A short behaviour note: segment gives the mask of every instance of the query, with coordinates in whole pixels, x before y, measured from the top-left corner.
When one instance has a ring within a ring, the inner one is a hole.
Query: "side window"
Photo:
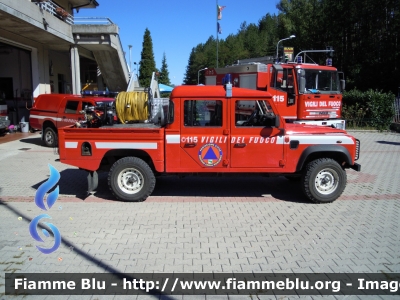
[[[270,71],[271,75],[270,86],[276,89],[284,89],[286,86],[286,81],[284,77],[284,73],[282,69],[280,70],[278,70],[273,67],[271,67]]]
[[[246,126],[244,127],[263,126],[273,126],[274,122],[275,115],[273,112],[272,108],[268,102],[264,100],[260,100],[252,101],[250,100],[246,101],[240,100],[235,101],[235,123],[237,127]]]
[[[71,100],[67,101],[67,102],[65,110],[65,113],[69,113],[72,114],[77,113],[78,105],[79,105],[79,101],[74,101]]]
[[[174,102],[170,100],[169,101],[169,108],[168,112],[167,121],[168,124],[172,124],[174,121]]]
[[[85,107],[89,107],[94,105],[90,102],[82,102],[82,109],[85,109]]]
[[[271,78],[270,79],[270,87],[274,87],[273,88],[275,87],[275,82],[276,72],[275,68],[271,66],[270,69]]]
[[[276,73],[276,80],[275,87],[278,89],[286,89],[286,77],[285,79],[283,70],[277,70]]]
[[[236,126],[253,126],[249,123],[249,119],[251,122],[251,117],[256,111],[256,101],[241,101],[237,100],[235,103],[235,122]]]
[[[184,100],[184,126],[198,126],[202,127],[207,126],[221,127],[223,122],[222,117],[223,116],[222,109],[222,101],[218,100]]]
[[[271,87],[276,87],[274,88],[278,89],[290,92],[290,93],[294,93],[294,86],[293,73],[292,69],[286,69],[276,70],[274,67],[271,74]]]
[[[285,69],[287,80],[287,91],[292,94],[294,94],[294,77],[293,70],[289,69]]]

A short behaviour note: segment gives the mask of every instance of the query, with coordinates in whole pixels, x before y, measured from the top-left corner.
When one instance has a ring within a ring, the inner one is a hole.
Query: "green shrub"
[[[376,91],[369,90],[365,93],[370,113],[370,125],[374,127],[379,130],[389,129],[388,128],[393,120],[394,116],[394,112],[393,105],[395,99],[395,95],[391,93],[384,93]]]
[[[380,91],[369,90],[364,92],[354,89],[343,94],[343,104],[342,115],[349,126],[354,127],[364,127],[362,126],[371,127],[380,130],[388,129],[392,121],[394,116],[393,103],[395,99],[395,95],[391,93],[384,93]]]
[[[342,115],[345,120],[346,120],[347,126],[348,127],[354,127],[352,128],[365,126],[365,116],[368,111],[368,108],[363,107],[360,103],[355,103],[355,105],[348,105],[344,104],[342,110]]]

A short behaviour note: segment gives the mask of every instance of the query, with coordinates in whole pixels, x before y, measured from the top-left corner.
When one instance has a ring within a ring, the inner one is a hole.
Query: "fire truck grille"
[[[357,138],[356,141],[356,149],[355,156],[355,160],[358,160],[359,159],[360,149],[360,142]]]

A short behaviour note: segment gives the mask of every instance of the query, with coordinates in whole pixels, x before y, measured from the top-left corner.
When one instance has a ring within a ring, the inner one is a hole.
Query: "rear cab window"
[[[64,112],[70,114],[74,114],[78,112],[79,101],[73,100],[67,100],[66,107]]]

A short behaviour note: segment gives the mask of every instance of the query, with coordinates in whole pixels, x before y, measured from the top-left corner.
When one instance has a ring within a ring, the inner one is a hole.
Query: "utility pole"
[[[217,28],[216,26],[217,30],[216,29],[217,34],[216,32],[217,42],[216,40],[217,44],[216,63],[216,67],[218,68],[218,54],[219,48],[218,50],[219,45],[218,44],[219,44],[218,29],[218,0],[216,0],[217,10]]]

